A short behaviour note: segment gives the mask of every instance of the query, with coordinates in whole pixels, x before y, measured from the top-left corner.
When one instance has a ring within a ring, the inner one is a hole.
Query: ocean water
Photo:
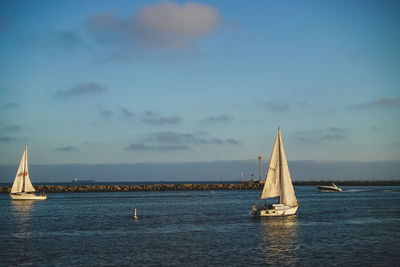
[[[295,190],[299,205],[298,215],[281,218],[254,218],[248,215],[252,203],[259,197],[260,191],[213,191],[77,193],[48,194],[47,201],[12,201],[8,195],[0,194],[0,265],[13,266],[266,266],[398,266],[400,251],[400,187],[350,187],[343,193],[320,193],[312,186],[296,186]],[[133,219],[133,208],[137,209],[138,219]]]

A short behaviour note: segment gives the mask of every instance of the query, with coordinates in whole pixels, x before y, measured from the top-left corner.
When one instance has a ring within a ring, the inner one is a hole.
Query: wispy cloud
[[[5,136],[0,136],[0,142],[4,142],[5,143],[9,142],[13,142],[17,140],[16,138]]]
[[[56,33],[52,34],[50,38],[49,37],[48,45],[55,47],[59,47],[66,50],[72,51],[85,46],[85,43],[83,39],[78,33],[77,31],[71,30],[61,30],[63,31],[54,32]]]
[[[72,146],[65,146],[67,147],[63,147],[55,148],[54,151],[63,152],[77,152],[80,150],[76,147]]]
[[[147,111],[141,114],[140,113],[140,118],[143,123],[155,125],[174,125],[179,124],[183,121],[182,120],[180,117],[174,116],[170,117],[164,116],[158,113],[158,112]]]
[[[18,132],[22,130],[22,127],[17,125],[9,125],[11,126],[6,126],[1,129],[4,132]]]
[[[144,6],[139,12],[128,18],[122,18],[111,12],[105,12],[89,17],[84,24],[84,28],[87,35],[96,42],[107,45],[126,47],[131,47],[137,45],[141,45],[154,48],[172,48],[177,49],[186,48],[201,39],[213,33],[219,25],[221,20],[219,12],[215,7],[207,5],[195,3],[188,3],[182,4],[166,1],[157,4]]]
[[[11,103],[8,103],[4,105],[4,109],[10,110],[15,109],[20,109],[21,107],[21,105],[13,102],[9,102]]]
[[[104,109],[105,108],[100,107],[100,116],[103,118],[110,118],[115,114],[112,111]]]
[[[125,118],[132,118],[136,114],[130,111],[126,108],[122,107],[120,107],[121,116]]]
[[[161,151],[184,150],[188,150],[193,148],[193,146],[212,145],[238,145],[242,143],[237,140],[230,138],[222,139],[210,136],[209,134],[203,132],[201,133],[190,133],[168,132],[156,132],[147,134],[138,142],[134,142],[129,145],[126,149],[131,150],[156,150]]]
[[[347,128],[333,127],[328,127],[330,128],[326,128],[307,130],[297,131],[297,134],[304,135],[309,135],[325,133],[345,133],[350,131],[351,130]]]
[[[233,120],[233,117],[226,115],[221,115],[219,116],[211,116],[204,119],[200,121],[200,123],[209,124],[215,124],[228,122]]]
[[[131,111],[126,108],[122,107],[120,107],[121,117],[124,118],[130,119],[134,119],[141,122],[146,124],[159,126],[166,125],[177,125],[181,123],[182,123],[182,118],[177,116],[166,116],[158,112],[150,111],[145,111],[140,113],[136,113]]]
[[[5,143],[9,142],[13,142],[17,140],[16,138],[12,137],[5,136],[1,136],[0,138],[0,142],[4,142]]]
[[[238,145],[242,143],[241,142],[237,140],[232,138],[227,138],[229,139],[225,139],[225,143],[234,145]]]
[[[254,105],[259,108],[263,110],[265,110],[269,112],[284,112],[290,110],[308,109],[312,106],[310,104],[304,101],[290,102],[285,102],[273,100],[269,100],[261,101],[263,100],[259,100],[254,102]]]
[[[310,142],[326,141],[345,140],[346,138],[346,134],[351,130],[347,128],[333,127],[329,128],[316,129],[312,130],[298,131],[296,133],[296,139],[301,142],[309,143]]]
[[[287,103],[272,101],[256,101],[255,104],[256,105],[268,111],[273,112],[280,112],[285,111],[289,109],[289,104]]]
[[[196,145],[215,144],[225,144],[225,140],[213,137],[203,137],[204,133],[200,134],[190,133],[166,132],[157,132],[146,135],[145,141],[152,142],[166,143],[173,144],[192,144]]]
[[[342,140],[347,138],[344,135],[340,134],[326,134],[324,135],[320,135],[319,138],[321,140]]]
[[[189,147],[185,145],[148,145],[144,143],[131,143],[128,147],[124,148],[127,150],[136,151],[155,151],[166,152],[180,150],[190,150],[190,147]]]
[[[97,62],[102,63],[116,62],[121,63],[127,62],[135,58],[133,54],[128,51],[121,50],[119,51],[112,52],[104,57],[97,60]]]
[[[344,133],[349,132],[349,128],[332,127],[331,127],[329,128],[328,128],[324,130],[321,131],[326,131],[334,133]]]
[[[55,96],[58,98],[69,98],[86,96],[90,96],[102,93],[106,90],[104,86],[97,82],[90,82],[88,83],[84,83],[74,86],[67,90],[63,91],[58,91]]]
[[[382,130],[382,127],[374,125],[373,126],[372,124],[371,129],[375,131],[378,131]]]
[[[357,109],[361,109],[380,108],[400,108],[400,98],[381,98],[367,102],[351,105],[350,104],[349,108]]]

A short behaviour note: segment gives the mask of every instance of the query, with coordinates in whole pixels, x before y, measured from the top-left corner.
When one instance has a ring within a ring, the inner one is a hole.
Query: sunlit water
[[[297,215],[284,218],[253,218],[248,215],[252,204],[259,196],[259,191],[213,191],[149,192],[80,193],[48,194],[47,201],[12,201],[8,195],[0,195],[0,265],[49,266],[105,266],[138,265],[163,266],[167,265],[202,266],[262,266],[266,265],[295,266],[355,265],[360,266],[394,266],[399,264],[400,246],[400,187],[349,187],[345,193],[319,193],[315,187],[297,186],[295,190],[300,205]],[[133,220],[133,208],[137,208],[139,219]]]

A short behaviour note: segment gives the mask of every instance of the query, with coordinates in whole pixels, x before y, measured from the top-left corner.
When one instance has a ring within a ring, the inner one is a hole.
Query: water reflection
[[[12,211],[12,216],[14,220],[15,231],[13,233],[13,237],[16,238],[28,238],[31,234],[30,228],[31,224],[30,222],[33,206],[35,201],[33,200],[25,200],[23,201],[13,200],[11,201]]]
[[[291,217],[268,218],[261,218],[260,224],[261,240],[262,238],[261,248],[265,256],[265,263],[269,265],[289,266],[298,263],[299,259],[297,254],[298,246],[297,234],[298,222],[297,216],[289,216]]]
[[[22,215],[26,215],[30,213],[32,209],[33,203],[36,201],[34,200],[12,200],[11,202],[13,210],[13,213],[19,213]]]

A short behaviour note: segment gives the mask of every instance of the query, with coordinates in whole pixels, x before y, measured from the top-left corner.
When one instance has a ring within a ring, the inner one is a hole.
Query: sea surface
[[[296,186],[295,190],[299,205],[297,215],[280,218],[254,218],[248,215],[252,204],[260,195],[260,191],[191,191],[145,192],[81,193],[69,193],[49,194],[46,201],[12,201],[7,193],[0,195],[0,265],[9,266],[266,266],[399,266],[400,244],[400,187],[347,187],[343,193],[321,193],[313,186]],[[139,218],[135,220],[132,213],[136,207]]]

